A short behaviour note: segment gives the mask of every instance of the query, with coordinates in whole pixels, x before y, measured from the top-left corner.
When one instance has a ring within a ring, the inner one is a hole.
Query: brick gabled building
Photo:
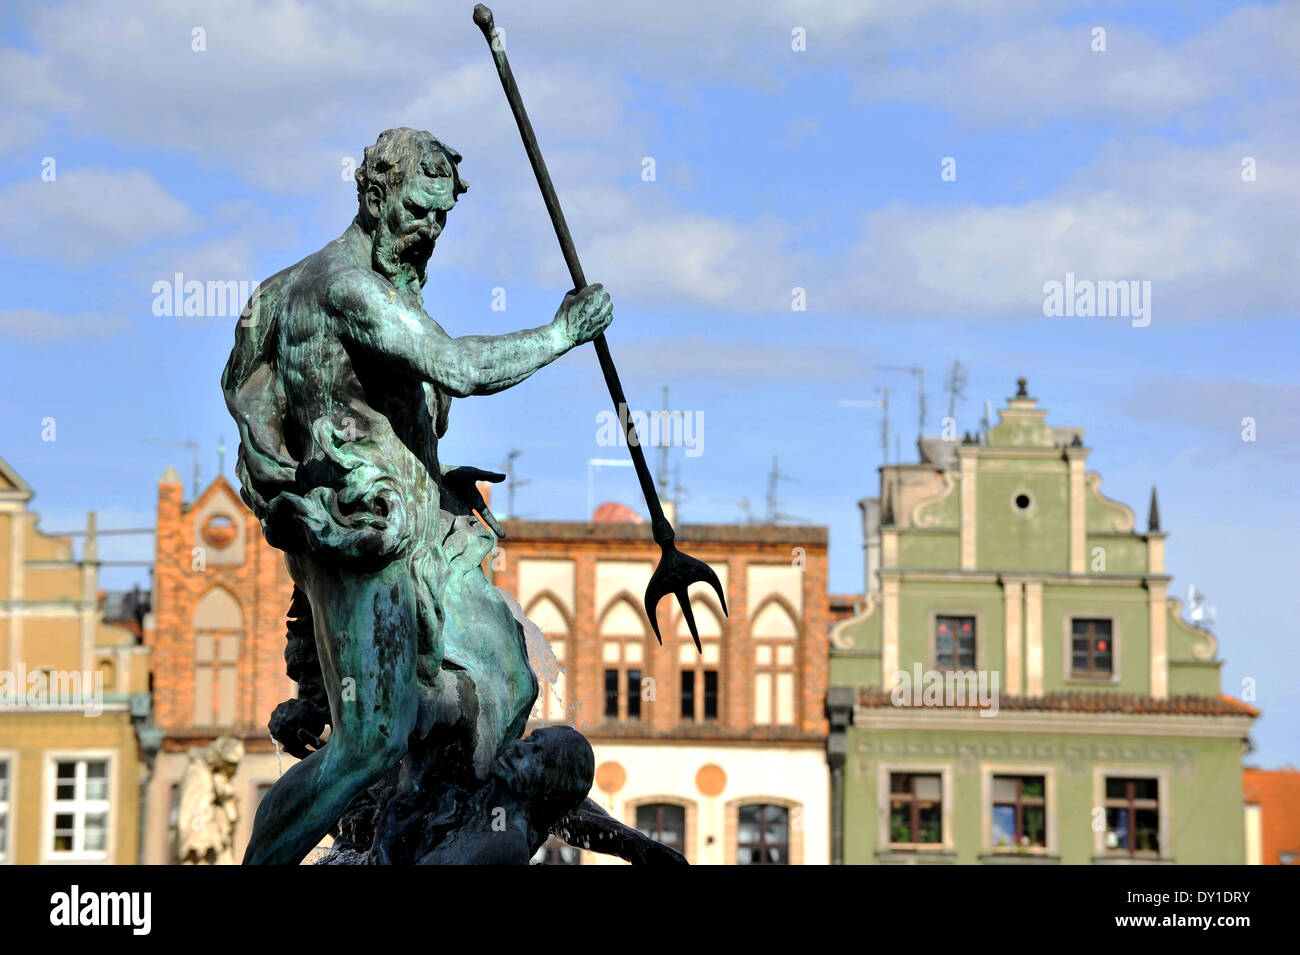
[[[627,508],[605,508],[596,522],[506,522],[508,535],[484,569],[517,598],[548,638],[551,654],[533,661],[542,685],[534,720],[577,725],[591,739],[599,766],[592,794],[612,813],[680,847],[693,862],[733,862],[742,856],[814,863],[827,861],[828,788],[824,753],[828,610],[826,528],[686,525],[678,533],[685,550],[714,566],[725,589],[730,617],[724,617],[713,593],[695,588],[691,599],[704,647],[698,654],[674,601],[664,599],[659,608],[664,647],[656,645],[641,600],[660,551]],[[296,693],[284,670],[285,618],[293,589],[281,553],[266,544],[257,521],[223,477],[211,483],[193,503],[183,501],[181,477],[170,467],[159,482],[154,607],[144,638],[152,650],[154,722],[163,739],[147,798],[146,861],[157,864],[174,861],[177,795],[191,749],[226,734],[242,738],[247,752],[234,781],[241,798],[234,853],[243,856],[257,802],[294,759],[276,752],[265,723],[276,705]]]
[[[603,505],[592,522],[506,522],[507,536],[492,559],[496,583],[512,593],[546,635],[555,660],[532,660],[543,687],[534,720],[575,724],[592,742],[598,766],[592,796],[615,816],[681,849],[692,863],[723,864],[757,860],[815,864],[828,860],[828,799],[824,707],[828,661],[827,534],[825,528],[704,524],[678,527],[678,545],[715,569],[726,594],[728,614],[725,618],[710,587],[697,583],[690,592],[703,650],[697,651],[675,599],[663,599],[656,610],[664,645],[657,644],[643,607],[644,590],[660,554],[648,525]],[[556,849],[551,857],[573,860],[577,853]],[[583,862],[607,861],[585,852]]]
[[[253,813],[262,795],[295,760],[276,752],[265,724],[276,704],[295,695],[295,687],[285,674],[284,651],[285,616],[293,589],[281,553],[266,544],[256,519],[226,480],[219,476],[192,502],[184,502],[182,480],[170,467],[159,480],[153,610],[144,638],[150,647],[155,728],[162,733],[162,744],[149,787],[145,862],[162,865],[174,861],[177,796],[191,747],[205,745],[221,734],[242,738],[246,753],[234,781],[239,790],[240,814],[236,829],[236,857],[241,856],[250,834]]]

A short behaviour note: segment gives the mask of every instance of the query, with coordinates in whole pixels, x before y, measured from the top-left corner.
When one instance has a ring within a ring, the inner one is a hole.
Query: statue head
[[[355,173],[359,205],[357,221],[373,240],[372,266],[396,285],[425,284],[427,263],[457,197],[469,189],[459,175],[460,154],[425,131],[404,127],[382,131],[374,145],[365,149],[363,161]]]
[[[587,739],[572,727],[559,725],[539,728],[526,738],[512,743],[497,761],[494,774],[511,792],[525,800],[533,810],[532,815],[545,828],[569,811],[586,797],[590,789],[594,774],[594,754]]]
[[[223,736],[216,739],[202,751],[204,761],[215,771],[221,772],[228,777],[232,777],[244,755],[244,747],[242,741],[236,738]]]

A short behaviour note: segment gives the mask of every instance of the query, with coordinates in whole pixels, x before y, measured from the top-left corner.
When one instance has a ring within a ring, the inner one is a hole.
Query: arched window
[[[679,617],[677,629],[680,676],[679,695],[681,720],[691,723],[718,720],[721,703],[721,649],[722,627],[720,619],[711,602],[696,599],[691,604],[701,642],[701,648],[697,651],[684,615]]]
[[[642,678],[645,671],[647,630],[644,619],[627,598],[619,598],[601,618],[600,635],[602,649],[604,701],[603,717],[610,720],[640,719],[642,714]]]
[[[798,626],[794,618],[782,602],[773,599],[762,606],[752,621],[750,632],[755,644],[755,680],[754,723],[792,725],[796,723],[796,682],[795,678]]]
[[[542,594],[531,605],[525,616],[539,627],[547,639],[552,657],[545,659],[529,659],[539,680],[538,697],[531,714],[532,719],[550,722],[561,722],[574,715],[567,712],[568,701],[566,694],[566,660],[569,632],[569,625],[562,611],[551,597]]]
[[[686,808],[681,805],[660,802],[640,805],[636,809],[636,829],[651,838],[682,853],[686,854]]]
[[[789,811],[786,807],[761,803],[738,806],[737,833],[737,854],[736,863],[740,865],[753,865],[772,864],[785,865],[790,863]]]
[[[196,605],[193,616],[195,676],[194,695],[195,707],[194,722],[196,726],[229,728],[236,724],[237,670],[243,627],[243,614],[239,604],[229,592],[215,587],[202,597]]]

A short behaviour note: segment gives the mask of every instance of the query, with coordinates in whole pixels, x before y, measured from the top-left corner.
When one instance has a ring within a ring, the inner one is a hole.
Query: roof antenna
[[[516,478],[514,462],[523,453],[517,449],[512,449],[508,452],[503,468],[507,476],[506,486],[507,494],[507,513],[504,517],[515,518],[515,492],[518,487],[525,486],[530,483],[529,479],[520,479]]]
[[[840,399],[836,405],[843,407],[876,407],[882,409],[881,432],[880,438],[881,448],[881,466],[888,464],[889,434],[889,420],[888,399],[891,389],[886,386],[877,386],[873,389],[881,395],[881,399],[876,401],[870,401],[858,399]]]
[[[924,385],[924,369],[919,366],[900,366],[876,365],[875,370],[893,371],[911,374],[917,380],[918,396],[918,444],[924,433],[926,418],[926,399]]]
[[[944,390],[949,394],[948,413],[948,418],[952,420],[955,428],[955,404],[958,399],[965,401],[965,389],[968,383],[968,375],[966,367],[958,360],[954,361],[945,379]]]
[[[792,477],[782,472],[779,467],[778,457],[774,455],[772,466],[769,476],[768,489],[766,501],[766,524],[775,525],[784,520],[793,521],[801,521],[804,520],[785,513],[779,509],[782,502],[777,497],[780,482],[799,483],[798,479]]]

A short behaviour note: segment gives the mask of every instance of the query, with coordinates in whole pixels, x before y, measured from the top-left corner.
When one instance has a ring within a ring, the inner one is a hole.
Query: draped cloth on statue
[[[430,384],[423,384],[423,407],[374,406],[350,366],[337,370],[329,393],[304,395],[303,357],[281,338],[280,306],[299,279],[300,263],[264,282],[246,308],[222,382],[227,404],[241,432],[237,470],[243,499],[258,517],[268,543],[302,560],[365,574],[401,561],[411,582],[418,619],[417,675],[421,692],[420,736],[441,721],[463,719],[467,708],[476,727],[475,766],[483,771],[505,744],[521,735],[538,688],[528,663],[522,633],[508,607],[482,574],[481,563],[495,546],[495,536],[443,481],[435,444],[446,431],[451,398]],[[474,699],[447,699],[449,692]]]

